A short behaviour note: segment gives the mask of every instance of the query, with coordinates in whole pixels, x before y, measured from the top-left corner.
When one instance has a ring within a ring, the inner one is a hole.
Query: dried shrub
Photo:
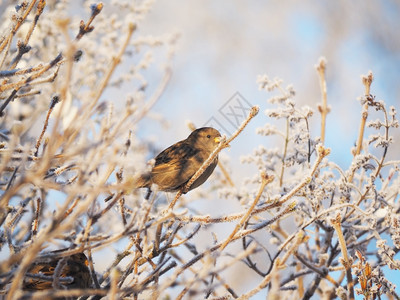
[[[173,295],[177,298],[247,299],[267,287],[269,298],[308,299],[314,295],[355,299],[355,294],[362,294],[365,299],[375,299],[384,294],[397,296],[393,285],[383,271],[387,269],[400,269],[400,262],[394,258],[400,248],[399,161],[388,161],[386,157],[393,144],[392,131],[398,127],[395,108],[387,106],[371,94],[372,72],[361,78],[366,90],[360,99],[361,107],[360,129],[351,165],[345,170],[329,159],[330,150],[324,147],[326,126],[334,126],[325,119],[329,112],[325,79],[326,61],[321,59],[317,65],[323,100],[317,108],[322,117],[320,136],[311,135],[311,119],[315,117],[313,108],[296,106],[294,87],[283,87],[283,81],[263,75],[257,79],[261,90],[274,94],[269,101],[275,107],[265,112],[268,117],[265,126],[256,130],[262,137],[279,136],[283,143],[272,149],[261,146],[242,158],[242,162],[255,165],[260,171],[240,187],[234,185],[223,165],[211,185],[210,190],[218,190],[219,197],[239,202],[243,210],[236,213],[213,216],[197,214],[181,208],[188,202],[207,193],[199,193],[183,200],[179,191],[169,205],[163,204],[163,193],[153,193],[148,201],[141,192],[131,188],[133,180],[146,168],[145,161],[152,149],[137,133],[138,123],[151,113],[153,106],[162,94],[171,74],[169,65],[177,36],[136,36],[136,25],[132,20],[140,21],[150,9],[151,1],[117,2],[106,10],[100,2],[78,12],[84,20],[66,18],[65,12],[70,9],[63,1],[46,7],[45,1],[23,1],[19,6],[10,8],[1,25],[0,50],[0,158],[0,226],[0,250],[3,258],[0,264],[0,285],[5,298],[72,297],[154,299]],[[81,252],[86,254],[92,283],[88,288],[63,289],[75,278],[69,274],[59,279],[69,258]],[[234,286],[225,275],[238,266],[244,268],[256,278],[255,286]],[[166,52],[159,82],[148,82],[144,70],[154,66],[153,55],[159,48]],[[211,224],[218,227],[222,222],[235,225],[221,240],[215,235],[207,241],[196,238],[200,232],[212,232]],[[232,136],[227,137],[213,155],[217,154],[239,134],[246,134],[246,126],[259,111],[254,106],[247,118]],[[24,277],[51,282],[52,289],[33,291],[23,290]],[[29,274],[32,265],[56,260],[53,275]],[[113,93],[126,84],[131,85],[131,94],[114,97]],[[96,263],[95,256],[109,248],[117,249],[115,255],[103,254]],[[376,111],[380,117],[375,121],[368,121],[370,111]],[[273,126],[274,119],[283,122],[283,129]],[[375,133],[365,138],[365,128],[371,128]],[[121,15],[112,14],[113,9],[125,12]],[[107,267],[99,271],[100,263]]]

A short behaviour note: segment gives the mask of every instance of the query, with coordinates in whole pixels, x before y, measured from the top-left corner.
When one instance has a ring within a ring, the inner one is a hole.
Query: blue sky
[[[213,1],[163,1],[156,2],[153,10],[145,20],[139,24],[139,33],[157,35],[179,31],[180,36],[173,61],[173,76],[166,90],[153,110],[162,115],[169,124],[168,128],[149,120],[143,120],[139,133],[144,137],[151,137],[162,148],[190,134],[185,124],[188,119],[201,127],[211,116],[218,116],[218,111],[237,91],[251,104],[260,106],[260,113],[232,145],[227,152],[231,160],[232,178],[240,184],[244,177],[254,175],[255,167],[239,164],[240,156],[248,154],[260,144],[270,147],[282,147],[282,142],[275,139],[256,135],[255,129],[268,122],[275,123],[263,113],[272,106],[265,101],[272,96],[263,91],[259,91],[256,79],[258,75],[266,74],[271,78],[278,77],[284,80],[284,86],[292,84],[297,92],[296,100],[299,105],[308,105],[316,110],[311,125],[313,136],[320,135],[320,116],[316,108],[321,100],[319,82],[314,66],[322,55],[328,60],[327,75],[328,104],[332,107],[327,119],[326,145],[332,149],[330,159],[346,170],[352,159],[350,149],[356,142],[361,114],[361,106],[356,99],[365,92],[359,76],[372,70],[375,78],[370,91],[379,99],[383,99],[387,104],[399,107],[400,82],[400,40],[395,28],[400,28],[400,6],[391,1],[356,1],[352,2],[326,1],[303,1],[301,7],[295,1],[230,1],[229,4]],[[399,142],[388,153],[389,159],[398,159]],[[398,276],[392,275],[390,280],[400,286]],[[259,294],[257,299],[265,299],[265,292]],[[392,132],[399,139],[399,130]],[[367,129],[366,136],[373,132]]]
[[[375,77],[371,92],[388,104],[400,107],[400,39],[397,32],[400,27],[400,6],[394,1],[302,1],[300,7],[297,1],[243,1],[235,0],[227,2],[208,0],[194,1],[161,0],[155,2],[154,7],[145,19],[137,20],[138,30],[133,37],[151,35],[155,36],[176,33],[180,35],[172,62],[172,77],[165,91],[151,112],[162,116],[168,125],[147,118],[140,122],[138,132],[141,138],[151,140],[161,149],[187,136],[190,132],[186,125],[188,119],[200,127],[213,117],[227,125],[219,110],[238,91],[250,104],[261,106],[259,114],[225,152],[230,156],[230,167],[233,180],[240,185],[245,177],[253,176],[257,170],[253,165],[240,165],[240,156],[249,154],[260,144],[269,147],[282,147],[282,141],[268,137],[261,137],[254,131],[268,122],[275,123],[263,113],[272,106],[266,102],[272,95],[258,89],[256,81],[258,75],[266,74],[271,78],[278,77],[284,79],[284,86],[292,84],[297,92],[296,100],[299,105],[308,105],[316,111],[311,126],[313,136],[320,135],[320,117],[316,108],[321,100],[319,82],[314,66],[322,55],[328,60],[327,78],[328,100],[331,110],[327,120],[327,134],[326,145],[332,149],[330,159],[345,169],[350,164],[352,157],[350,150],[357,137],[362,107],[356,99],[365,92],[359,76],[372,70]],[[161,77],[159,66],[165,62],[166,52],[162,48],[154,54],[155,66],[143,72],[149,83],[149,93],[154,92]],[[219,212],[227,204],[221,203],[195,203],[198,207],[209,206],[205,211]],[[399,142],[387,156],[392,159],[398,159]],[[124,86],[120,91],[121,98],[130,92],[129,87]],[[265,290],[258,294],[258,299],[265,299]],[[393,275],[392,281],[400,285],[398,276]],[[109,93],[105,95],[118,98],[118,94]],[[241,209],[233,204],[230,209]],[[122,71],[127,64],[117,70]],[[395,138],[400,136],[398,129]]]
[[[246,131],[246,137],[241,137],[230,153],[235,158],[248,153],[260,143],[274,146],[273,141],[257,136],[254,129],[272,120],[263,114],[264,110],[271,107],[266,101],[271,95],[259,90],[256,81],[257,75],[266,74],[271,78],[278,77],[284,79],[285,85],[292,84],[297,92],[296,101],[301,105],[308,105],[315,109],[320,100],[319,82],[314,66],[322,55],[328,60],[327,76],[328,102],[332,109],[327,120],[327,146],[332,148],[331,158],[345,169],[351,160],[350,149],[356,140],[361,112],[360,104],[356,99],[365,92],[359,76],[372,70],[375,77],[371,92],[388,103],[395,106],[400,90],[398,83],[400,73],[399,40],[389,40],[390,32],[380,32],[379,29],[393,28],[400,25],[394,9],[390,7],[390,2],[382,2],[380,9],[381,16],[376,15],[376,3],[366,2],[355,11],[357,5],[323,1],[317,3],[306,0],[300,8],[288,2],[231,1],[229,5],[212,1],[194,2],[158,1],[149,15],[139,25],[138,34],[159,35],[175,31],[180,34],[172,67],[173,75],[168,87],[153,110],[163,115],[171,127],[165,129],[163,125],[152,122],[141,123],[144,137],[153,135],[162,147],[188,135],[189,131],[184,125],[188,119],[200,127],[236,92],[241,93],[250,103],[261,106],[260,113]],[[315,136],[320,134],[320,115],[316,112],[313,118],[312,131]],[[157,78],[157,71],[149,72],[150,78]]]

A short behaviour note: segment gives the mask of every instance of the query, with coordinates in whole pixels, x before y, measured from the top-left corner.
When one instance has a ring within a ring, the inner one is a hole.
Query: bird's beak
[[[215,137],[214,140],[215,143],[220,143],[222,138],[220,137]],[[231,146],[228,144],[226,145],[222,148],[226,148]]]

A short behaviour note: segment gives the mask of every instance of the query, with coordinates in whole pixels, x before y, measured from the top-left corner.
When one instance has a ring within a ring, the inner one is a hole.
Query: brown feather
[[[177,142],[160,153],[155,159],[155,164],[151,171],[141,175],[134,185],[135,188],[145,187],[150,188],[152,184],[156,184],[161,191],[174,191],[178,190],[189,181],[218,145],[216,138],[221,136],[219,132],[215,129],[210,127],[205,127],[196,130],[191,133],[187,139]],[[212,173],[217,164],[218,158],[216,159],[193,184],[189,189],[189,191],[199,186],[205,182]]]
[[[67,277],[72,277],[73,281],[70,283],[60,283],[68,289],[73,289],[78,288],[82,289],[91,287],[91,277],[90,272],[87,266],[88,262],[87,257],[82,253],[78,253],[66,258],[67,260],[61,271],[60,278]],[[60,259],[62,258],[54,258],[47,262],[36,262],[31,265],[26,273],[35,274],[39,274],[52,277]],[[52,289],[52,281],[37,278],[25,277],[23,284],[23,289],[29,291]],[[58,251],[52,252],[57,254]]]

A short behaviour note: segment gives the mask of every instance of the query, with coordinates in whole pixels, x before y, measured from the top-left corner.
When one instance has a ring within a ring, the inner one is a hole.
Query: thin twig
[[[241,219],[236,225],[234,229],[231,233],[229,237],[223,242],[219,250],[219,251],[223,251],[225,248],[230,242],[237,232],[249,219],[262,194],[266,186],[273,181],[274,177],[272,176],[268,176],[264,171],[261,175],[261,184],[258,192],[254,200],[251,205]]]
[[[321,114],[321,140],[322,144],[325,144],[326,119],[327,115],[330,111],[330,110],[327,104],[327,91],[325,75],[326,71],[326,62],[325,58],[320,58],[317,66],[316,67],[319,76],[321,93],[322,97],[322,105],[318,105],[318,109]]]
[[[290,248],[282,258],[283,259],[278,259],[274,260],[272,268],[270,273],[266,275],[262,281],[261,281],[257,287],[244,294],[240,297],[237,299],[240,300],[249,299],[260,291],[266,287],[273,277],[279,270],[281,268],[285,265],[286,262],[292,254],[296,251],[299,246],[303,241],[304,237],[304,233],[300,231],[297,235],[297,239],[296,240]]]
[[[0,109],[0,117],[4,115],[3,112],[4,110],[11,101],[13,101],[16,96],[16,95],[18,91],[18,89],[14,89],[10,95],[4,102],[1,106]]]
[[[354,286],[351,269],[352,263],[348,255],[345,238],[344,239],[343,233],[341,227],[341,219],[340,214],[337,214],[336,218],[331,220],[331,223],[337,233],[340,246],[343,257],[342,263],[344,266],[346,270],[347,285],[350,299],[354,299],[355,298],[354,291]]]
[[[59,97],[57,96],[56,96],[52,98],[50,106],[44,123],[43,128],[39,137],[36,143],[36,150],[34,155],[37,156],[38,156],[39,146],[40,148],[41,141],[47,128],[50,116],[55,106],[59,101]]]
[[[18,89],[26,84],[31,82],[35,79],[38,78],[47,71],[51,68],[57,65],[62,60],[62,56],[60,53],[58,56],[51,61],[44,67],[39,71],[37,73],[33,74],[25,79],[17,82],[8,84],[0,85],[0,93],[10,89]]]
[[[368,102],[366,101],[362,109],[362,115],[359,129],[359,133],[354,154],[354,157],[360,154],[361,152],[363,141],[364,132],[367,118],[368,118]],[[371,95],[370,94],[370,87],[372,83],[373,79],[373,75],[371,71],[369,71],[369,72],[366,76],[362,76],[362,83],[364,84],[365,90],[365,96]],[[350,176],[348,180],[350,182],[352,182],[354,174],[354,171]]]

